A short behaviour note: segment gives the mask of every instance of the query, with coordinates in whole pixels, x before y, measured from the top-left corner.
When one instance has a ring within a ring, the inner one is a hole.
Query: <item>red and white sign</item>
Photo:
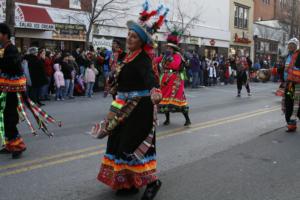
[[[20,5],[16,5],[15,12],[15,27],[20,28],[24,28],[42,30],[55,30],[55,26],[53,22],[46,9],[46,8],[37,7],[33,7]]]
[[[213,46],[215,46],[216,42],[214,39],[211,39],[210,41],[210,45]]]

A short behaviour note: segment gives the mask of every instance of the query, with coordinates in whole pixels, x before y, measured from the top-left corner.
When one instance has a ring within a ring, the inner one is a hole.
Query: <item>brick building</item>
[[[275,0],[254,0],[254,21],[259,21],[272,20],[275,18],[276,6],[277,1]]]
[[[90,0],[22,0],[16,0],[15,17],[15,24],[16,30],[15,34],[17,47],[21,50],[25,50],[31,46],[43,47],[51,49],[73,49],[78,46],[84,46],[86,35],[86,28],[87,20],[86,13],[90,10],[91,2]],[[1,2],[6,0],[0,0]]]

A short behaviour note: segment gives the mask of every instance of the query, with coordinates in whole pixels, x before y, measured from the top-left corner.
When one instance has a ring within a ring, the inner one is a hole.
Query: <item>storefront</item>
[[[47,12],[46,8],[35,7],[22,5],[16,5],[15,16],[16,38],[16,43],[17,47],[21,50],[25,50],[31,46],[35,46],[38,44],[40,47],[39,40],[52,40],[52,33],[55,29],[55,25],[52,19]],[[33,12],[36,15],[32,15]]]
[[[251,47],[245,46],[235,45],[231,45],[229,51],[229,55],[234,56],[251,56]]]
[[[23,51],[27,49],[32,46],[41,47],[54,50],[56,49],[67,50],[73,50],[77,47],[84,47],[86,36],[86,28],[84,24],[77,24],[70,20],[66,21],[60,16],[56,14],[57,10],[56,8],[54,12],[54,8],[46,7],[32,6],[25,4],[17,4],[15,14],[16,12],[16,44],[19,50]],[[59,10],[62,15],[66,17],[72,14],[67,12],[73,12],[60,9]],[[33,16],[32,13],[36,13]]]
[[[75,48],[79,47],[83,48],[85,43],[86,37],[86,30],[85,25],[75,24],[68,24],[56,23],[55,26],[55,31],[53,31],[52,38],[52,42],[47,43],[50,45],[52,44],[52,49],[58,46],[62,49],[74,50]]]
[[[207,58],[213,58],[217,56],[221,56],[221,55],[225,57],[225,59],[228,55],[228,53],[229,41],[218,40],[216,39],[204,39],[206,38],[202,39],[201,55],[205,56]]]
[[[255,61],[268,61],[272,66],[277,60],[279,51],[278,53],[278,49],[279,43],[280,42],[271,40],[260,38],[256,37],[258,38],[255,38]]]
[[[230,44],[229,55],[232,56],[244,56],[248,57],[253,58],[252,50],[253,48],[253,42],[251,38],[250,38],[246,32],[244,32],[240,35],[237,33],[234,34],[233,41],[231,45]]]

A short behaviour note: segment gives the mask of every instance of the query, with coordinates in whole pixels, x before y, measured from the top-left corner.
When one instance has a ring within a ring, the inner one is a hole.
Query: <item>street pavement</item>
[[[161,200],[275,200],[300,200],[300,177],[299,166],[300,136],[296,134],[287,134],[284,129],[285,123],[280,108],[280,99],[272,94],[279,85],[271,83],[252,83],[253,96],[248,98],[244,89],[242,98],[236,98],[236,86],[232,85],[207,88],[188,89],[187,96],[190,103],[190,113],[193,124],[190,128],[183,128],[184,120],[182,114],[171,114],[171,125],[167,127],[159,126],[157,147],[159,175],[163,183],[162,188],[156,199]],[[111,98],[104,98],[98,93],[93,99],[79,98],[63,102],[48,102],[44,108],[52,115],[63,121],[63,128],[50,127],[55,133],[55,137],[50,139],[43,135],[35,137],[28,133],[28,129],[24,124],[20,125],[28,149],[21,160],[11,160],[9,156],[0,155],[0,200],[100,200],[128,199],[133,200],[140,199],[141,193],[133,197],[124,198],[116,197],[113,191],[96,180],[102,156],[105,150],[106,140],[93,139],[89,134],[92,124],[104,118],[111,102]],[[160,115],[160,122],[165,119]]]

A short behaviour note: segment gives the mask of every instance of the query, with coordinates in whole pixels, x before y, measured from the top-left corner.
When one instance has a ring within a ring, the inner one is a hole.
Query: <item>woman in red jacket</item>
[[[53,82],[52,79],[54,73],[53,64],[54,64],[52,59],[51,57],[51,53],[52,52],[48,51],[46,52],[46,56],[44,60],[44,66],[45,72],[48,82],[47,84],[43,86],[40,99],[41,98],[43,100],[50,100],[49,95],[49,89],[52,82]]]

